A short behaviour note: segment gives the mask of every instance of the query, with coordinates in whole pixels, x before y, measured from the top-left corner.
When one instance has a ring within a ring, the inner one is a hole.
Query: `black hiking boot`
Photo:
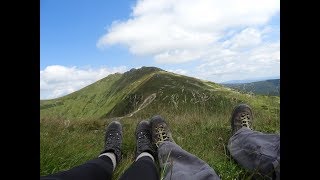
[[[162,117],[158,115],[157,115],[153,117],[152,117],[150,121],[151,125],[152,137],[152,143],[158,148],[161,143],[165,141],[169,141],[175,143],[172,137],[172,135],[168,125]]]
[[[136,130],[136,153],[135,158],[137,158],[142,152],[146,152],[150,153],[154,158],[155,156],[155,150],[153,147],[151,139],[151,129],[150,122],[145,120],[143,120],[137,125]]]
[[[111,152],[115,153],[117,165],[121,160],[121,154],[122,136],[122,125],[117,121],[112,121],[106,129],[105,140],[105,148],[103,152],[102,153]]]
[[[245,104],[241,104],[237,106],[236,106],[233,111],[231,120],[232,136],[237,131],[243,127],[248,127],[246,128],[252,129],[252,125],[253,117],[251,108],[247,105]]]

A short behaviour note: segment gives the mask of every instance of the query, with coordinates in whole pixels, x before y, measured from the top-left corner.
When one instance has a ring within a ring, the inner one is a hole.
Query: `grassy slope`
[[[150,68],[152,69],[130,71],[124,74],[116,74],[110,75],[84,88],[69,95],[59,98],[51,100],[45,101],[44,100],[40,101],[40,111],[41,109],[40,117],[60,118],[69,119],[75,119],[100,118],[106,115],[106,113],[113,109],[113,107],[119,103],[124,98],[138,87],[138,86],[152,75],[152,71],[153,72],[158,70],[154,68]]]
[[[208,82],[155,69],[143,68],[139,70],[129,72],[122,75],[113,75],[99,81],[100,85],[94,84],[84,89],[59,99],[47,101],[41,101],[40,139],[41,145],[40,163],[41,165],[40,174],[44,175],[73,167],[97,156],[103,147],[104,127],[115,117],[122,117],[138,108],[149,95],[156,93],[156,97],[154,101],[131,117],[124,117],[120,121],[123,125],[124,134],[123,151],[123,159],[113,175],[116,180],[133,161],[135,144],[134,133],[137,124],[140,120],[149,118],[156,114],[162,115],[171,126],[175,141],[183,148],[207,162],[224,179],[242,179],[252,175],[240,167],[231,159],[226,150],[227,142],[230,136],[230,118],[233,107],[237,104],[244,102],[253,107],[255,121],[254,129],[265,132],[279,133],[280,121],[280,101],[279,97],[242,94],[211,82]],[[64,105],[47,108],[42,108],[58,101]],[[80,104],[92,104],[82,111],[77,110],[84,108]],[[103,98],[107,102],[112,105],[102,104]],[[94,99],[92,103],[87,102],[89,98]],[[94,105],[99,102],[104,106]],[[108,93],[113,96],[109,98]]]

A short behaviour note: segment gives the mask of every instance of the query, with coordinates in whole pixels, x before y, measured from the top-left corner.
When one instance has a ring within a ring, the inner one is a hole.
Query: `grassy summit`
[[[241,179],[250,177],[251,173],[244,170],[231,159],[227,151],[226,146],[231,133],[230,122],[231,113],[234,106],[240,103],[247,103],[253,108],[254,118],[254,129],[264,132],[280,133],[280,98],[276,96],[251,95],[235,91],[218,84],[168,72],[154,67],[143,67],[139,69],[133,69],[123,74],[116,73],[108,76],[80,90],[60,98],[40,101],[40,174],[44,175],[71,168],[97,156],[102,151],[104,144],[104,127],[115,118],[119,119],[123,126],[124,135],[123,150],[123,161],[117,166],[113,179],[118,179],[125,169],[129,167],[134,160],[135,141],[134,134],[137,123],[141,120],[149,118],[157,113],[165,118],[171,127],[174,140],[184,149],[204,160],[224,179]]]

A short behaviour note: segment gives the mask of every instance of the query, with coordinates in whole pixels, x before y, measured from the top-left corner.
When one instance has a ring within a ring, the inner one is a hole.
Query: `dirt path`
[[[117,118],[120,119],[127,117],[131,117],[136,113],[148,106],[156,97],[156,93],[154,93],[152,94],[146,98],[143,102],[138,108],[138,109],[131,113],[127,115],[120,117]]]

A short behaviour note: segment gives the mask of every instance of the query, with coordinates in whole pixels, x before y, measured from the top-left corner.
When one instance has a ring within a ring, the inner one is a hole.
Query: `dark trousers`
[[[75,180],[73,179],[82,180],[111,180],[113,171],[113,166],[112,162],[110,158],[106,156],[101,156],[101,157],[91,160],[79,166],[73,168],[69,170],[56,173],[48,176],[40,177],[41,180]],[[153,160],[149,157],[144,156],[139,159],[139,160],[134,162],[125,172],[121,177],[120,180],[158,180],[159,176],[158,171]]]

